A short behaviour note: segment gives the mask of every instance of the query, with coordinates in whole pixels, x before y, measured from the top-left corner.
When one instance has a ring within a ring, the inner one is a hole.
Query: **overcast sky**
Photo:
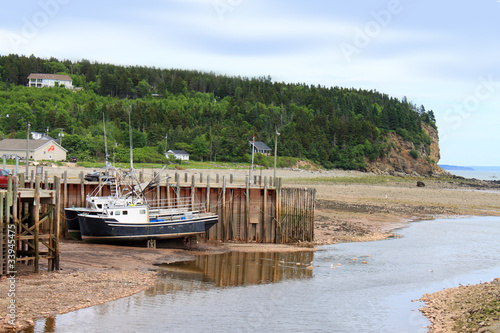
[[[46,0],[2,1],[0,16],[0,54],[14,53],[74,60],[85,59],[116,64],[204,70],[222,74],[253,77],[270,75],[274,81],[372,89],[400,99],[405,96],[412,102],[435,112],[439,129],[442,164],[500,166],[500,74],[498,64],[500,60],[500,2],[496,0],[463,1],[397,0],[358,0],[354,1],[320,0],[301,1],[295,0],[124,0],[110,4],[106,1]]]

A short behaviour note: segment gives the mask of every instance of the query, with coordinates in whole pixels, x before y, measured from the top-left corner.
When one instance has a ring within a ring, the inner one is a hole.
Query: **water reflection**
[[[215,287],[219,288],[274,283],[290,279],[298,279],[313,278],[312,263],[314,256],[314,252],[280,253],[246,253],[231,252],[222,254],[197,256],[196,260],[165,265],[161,265],[159,271],[160,275],[155,286],[146,291],[146,295],[157,295],[171,292],[209,289]]]
[[[424,294],[468,283],[474,284],[497,277],[500,270],[500,259],[498,255],[498,240],[500,236],[500,221],[498,217],[490,218],[479,217],[456,220],[422,221],[402,230],[403,238],[367,243],[349,243],[326,246],[317,253],[227,253],[215,256],[201,256],[195,261],[161,267],[157,284],[149,290],[130,297],[58,316],[55,332],[222,332],[400,332],[425,333],[429,322],[417,311],[422,304],[412,301]],[[35,332],[48,332],[44,321],[37,321]],[[313,260],[314,272],[307,268]]]

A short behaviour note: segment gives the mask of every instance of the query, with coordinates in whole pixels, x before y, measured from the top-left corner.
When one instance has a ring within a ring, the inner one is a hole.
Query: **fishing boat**
[[[119,184],[120,182],[119,172],[115,169],[107,169],[106,174],[105,181],[100,181],[99,186],[95,188],[93,192],[87,195],[85,199],[85,207],[69,207],[64,209],[65,218],[67,230],[70,237],[76,240],[82,240],[81,235],[78,215],[82,213],[91,214],[96,214],[103,211],[104,207],[118,205],[143,204],[143,200],[139,194],[140,193],[128,193],[127,195],[123,195]],[[104,190],[104,188],[109,186],[110,195],[104,196],[100,195]]]
[[[148,240],[148,245],[155,244],[156,240],[178,238],[183,238],[190,240],[192,236],[203,234],[218,222],[218,215],[206,211],[204,204],[191,202],[191,198],[176,198],[170,201],[157,202],[147,199],[147,191],[154,188],[161,181],[159,176],[162,170],[150,181],[145,183],[139,183],[135,177],[133,166],[132,147],[130,152],[130,170],[127,174],[135,185],[130,184],[124,184],[124,174],[115,169],[113,176],[109,177],[106,134],[104,125],[105,148],[107,173],[106,182],[100,182],[100,186],[86,197],[86,207],[74,208],[65,208],[65,214],[68,231],[72,237],[94,242],[126,242]],[[111,196],[99,196],[104,185],[110,185]],[[130,146],[132,146],[131,130],[130,132]]]
[[[108,242],[143,241],[179,238],[187,238],[204,233],[218,222],[218,215],[206,211],[203,204],[197,204],[193,205],[189,202],[190,198],[184,198],[179,205],[179,200],[172,200],[164,207],[153,207],[151,202],[140,204],[106,204],[101,211],[82,211],[78,216],[81,235],[83,240],[95,242]]]
[[[115,177],[107,177],[108,182],[102,182],[91,194],[86,197],[86,207],[73,207],[65,209],[65,215],[68,232],[73,239],[81,239],[92,242],[123,242],[180,238],[189,238],[206,232],[218,222],[218,215],[206,211],[204,204],[191,202],[191,197],[157,201],[147,199],[148,190],[154,189],[160,180],[159,174],[149,182],[138,183],[133,186],[124,184],[122,174],[115,169]],[[99,196],[104,186],[109,186],[112,193],[108,196]]]

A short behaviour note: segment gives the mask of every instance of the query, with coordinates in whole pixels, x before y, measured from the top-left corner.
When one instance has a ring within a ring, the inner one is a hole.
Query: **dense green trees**
[[[63,145],[73,155],[86,159],[104,160],[102,117],[104,113],[109,147],[116,145],[117,158],[123,162],[128,162],[129,132],[129,116],[131,121],[135,161],[164,161],[165,135],[168,135],[168,149],[185,149],[199,159],[238,161],[251,151],[248,143],[252,136],[274,148],[274,132],[280,130],[278,155],[309,158],[329,167],[338,167],[350,169],[364,169],[366,159],[374,160],[385,155],[388,149],[384,134],[393,130],[409,141],[430,145],[430,138],[421,130],[421,121],[435,125],[434,113],[412,104],[405,99],[401,101],[375,91],[273,82],[270,77],[248,78],[226,76],[187,70],[116,66],[109,64],[92,63],[86,59],[76,62],[11,55],[0,57],[0,135],[7,137],[22,136],[29,121],[34,131],[45,132],[48,127],[50,135],[57,138],[61,130],[65,133]],[[83,88],[77,92],[61,88],[26,88],[28,74],[36,72],[66,74],[72,76],[74,85]]]

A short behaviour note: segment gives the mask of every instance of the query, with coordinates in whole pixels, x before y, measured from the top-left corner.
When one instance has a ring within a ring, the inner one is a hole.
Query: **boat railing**
[[[152,209],[173,209],[181,211],[205,211],[205,203],[192,203],[191,198],[187,197],[188,198],[180,198],[153,200],[148,200],[147,202],[151,210]]]

